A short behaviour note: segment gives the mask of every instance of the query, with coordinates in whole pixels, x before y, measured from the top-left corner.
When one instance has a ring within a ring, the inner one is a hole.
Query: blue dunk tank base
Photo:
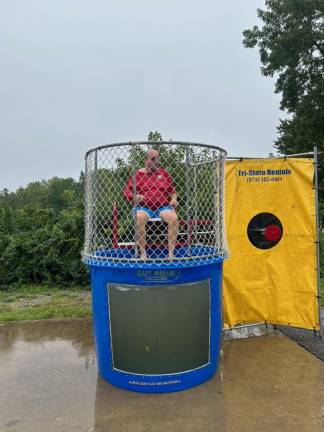
[[[127,390],[152,393],[180,391],[200,384],[213,376],[218,366],[222,328],[221,301],[222,259],[209,255],[208,258],[200,260],[199,264],[184,260],[165,261],[158,263],[149,261],[119,262],[114,260],[106,261],[94,258],[85,260],[91,270],[94,332],[99,372],[104,379],[114,385]],[[118,249],[101,251],[100,255],[118,258]]]

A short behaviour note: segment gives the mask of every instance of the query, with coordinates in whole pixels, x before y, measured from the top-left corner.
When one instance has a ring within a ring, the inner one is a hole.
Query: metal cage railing
[[[160,264],[171,261],[200,263],[211,257],[226,258],[228,252],[225,233],[224,212],[224,170],[226,151],[216,146],[195,143],[158,141],[160,142],[131,142],[105,145],[88,151],[86,155],[85,182],[85,242],[83,254],[84,261],[123,263],[138,263],[152,262]]]

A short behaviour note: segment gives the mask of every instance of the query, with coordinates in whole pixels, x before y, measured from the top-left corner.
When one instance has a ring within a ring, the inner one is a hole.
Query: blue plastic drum
[[[98,259],[85,259],[91,270],[91,275],[95,340],[99,371],[102,377],[112,384],[124,389],[142,392],[169,392],[183,390],[197,385],[211,378],[216,371],[218,366],[222,327],[221,295],[222,267],[223,258],[217,258],[205,248],[203,255],[207,257],[195,263],[185,258],[189,252],[185,246],[177,250],[177,260],[171,261],[139,263],[118,262],[118,255],[125,257],[125,249],[114,249],[98,252]],[[167,250],[161,250],[161,259],[167,254]],[[100,255],[104,255],[108,260],[100,260]],[[134,251],[129,251],[130,259]],[[189,253],[195,253],[192,247]],[[202,253],[201,246],[198,253]]]

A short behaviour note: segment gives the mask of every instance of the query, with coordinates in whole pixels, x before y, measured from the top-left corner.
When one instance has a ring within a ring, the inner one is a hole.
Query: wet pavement
[[[92,335],[92,325],[90,320],[68,320],[64,321],[41,321],[0,325],[0,432],[19,432],[85,431],[108,432],[131,431],[159,432],[215,431],[238,432],[279,432],[292,431],[319,432],[324,430],[324,363],[278,331],[269,330],[266,336],[223,342],[221,364],[218,372],[213,379],[195,388],[177,393],[151,395],[129,392],[115,388],[98,377]]]
[[[283,326],[276,327],[283,333],[304,348],[315,355],[323,361],[324,361],[324,308],[322,308],[320,313],[321,321],[321,331],[316,333],[312,331],[308,330],[294,328]]]

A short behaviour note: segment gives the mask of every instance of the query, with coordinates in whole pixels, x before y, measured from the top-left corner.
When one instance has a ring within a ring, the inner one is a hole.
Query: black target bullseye
[[[282,237],[283,233],[283,228],[281,223],[279,219],[274,215],[270,213],[259,213],[251,219],[248,225],[247,230],[247,234],[250,241],[254,246],[260,249],[269,249],[278,244]]]

